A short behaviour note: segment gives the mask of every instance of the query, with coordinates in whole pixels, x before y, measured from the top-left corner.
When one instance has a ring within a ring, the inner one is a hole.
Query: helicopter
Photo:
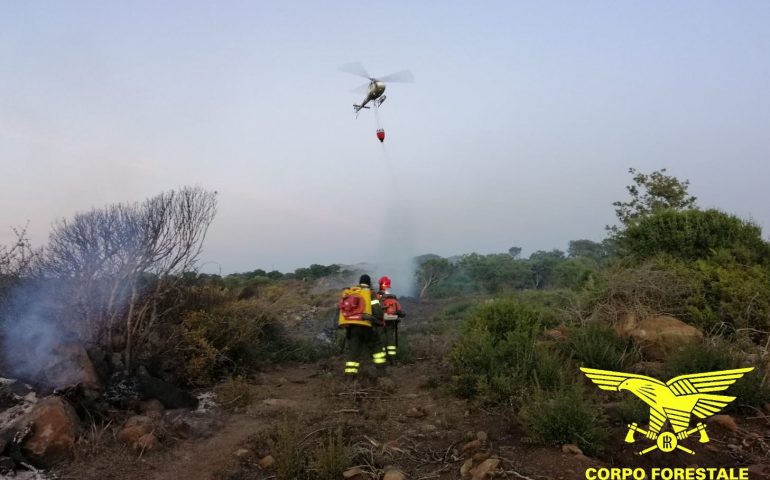
[[[369,83],[360,86],[352,90],[353,93],[365,93],[366,96],[360,105],[356,104],[353,105],[354,111],[357,117],[361,109],[370,109],[367,105],[371,102],[375,107],[379,107],[387,98],[384,94],[386,87],[385,82],[402,82],[407,83],[413,81],[413,76],[410,70],[405,70],[378,78],[372,77],[366,70],[360,62],[354,62],[338,67],[341,71],[362,77],[368,79]]]

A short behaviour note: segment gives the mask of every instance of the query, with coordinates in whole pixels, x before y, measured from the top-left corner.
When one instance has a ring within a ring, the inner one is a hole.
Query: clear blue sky
[[[629,166],[646,172],[666,166],[671,174],[690,179],[702,206],[717,206],[770,227],[767,187],[770,165],[770,1],[589,2],[381,2],[9,1],[0,3],[0,242],[9,241],[11,226],[29,222],[35,244],[44,244],[52,221],[110,202],[140,200],[166,189],[194,183],[220,192],[220,211],[210,231],[203,260],[218,262],[226,272],[266,268],[289,270],[312,263],[372,261],[391,254],[501,252],[516,244],[528,253],[538,249],[565,248],[570,238],[602,239],[605,225],[614,221],[612,201],[624,198]],[[416,83],[389,85],[381,116],[387,135],[386,154],[375,138],[375,124],[370,111],[355,120],[350,106],[361,99],[349,92],[361,79],[335,70],[340,64],[359,60],[376,76],[410,67]],[[364,202],[368,224],[358,224]]]

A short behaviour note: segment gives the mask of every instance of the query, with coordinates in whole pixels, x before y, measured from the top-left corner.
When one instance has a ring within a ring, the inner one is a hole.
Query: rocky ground
[[[272,461],[281,453],[272,451],[268,437],[283,422],[294,422],[308,447],[336,426],[343,426],[358,457],[368,459],[356,466],[359,478],[380,478],[390,470],[399,470],[405,477],[392,476],[388,478],[439,479],[468,478],[493,478],[582,479],[589,466],[607,466],[612,463],[628,466],[690,465],[713,466],[742,465],[754,462],[762,452],[759,445],[768,424],[766,418],[745,418],[711,424],[712,442],[695,457],[680,455],[638,457],[633,454],[640,447],[623,444],[625,432],[620,426],[614,431],[619,449],[604,461],[586,456],[572,446],[541,447],[531,444],[511,417],[502,412],[474,408],[448,395],[432,381],[443,367],[434,360],[422,360],[414,364],[394,367],[388,379],[351,385],[337,379],[338,361],[278,368],[253,378],[251,389],[254,395],[250,404],[239,412],[224,414],[215,410],[206,414],[217,421],[199,430],[192,429],[188,439],[167,431],[162,445],[147,451],[129,448],[116,439],[103,438],[96,444],[82,446],[76,460],[57,470],[57,477],[64,479],[201,479],[261,479],[276,478]]]
[[[443,304],[406,304],[411,314],[402,331],[402,339],[408,350],[409,363],[391,367],[387,377],[376,379],[370,371],[357,382],[348,384],[341,377],[343,358],[336,357],[305,365],[280,365],[247,378],[230,405],[211,406],[211,392],[200,392],[198,409],[183,408],[167,409],[157,400],[144,401],[102,418],[89,418],[74,404],[81,421],[77,429],[57,425],[69,425],[74,412],[55,397],[36,402],[48,405],[53,427],[42,433],[41,447],[56,455],[56,443],[45,435],[59,436],[65,444],[74,443],[74,455],[42,474],[31,469],[1,472],[0,478],[48,478],[93,480],[154,479],[224,480],[280,478],[281,461],[288,453],[276,440],[276,432],[288,429],[295,432],[294,442],[302,452],[312,453],[330,433],[340,428],[355,459],[344,478],[359,479],[475,479],[494,478],[545,479],[583,479],[588,466],[752,466],[752,480],[770,477],[764,470],[769,448],[770,417],[763,412],[738,418],[719,416],[709,423],[710,444],[698,444],[693,438],[689,445],[698,451],[696,457],[684,453],[635,455],[643,442],[624,444],[626,426],[610,421],[609,437],[617,440],[597,458],[590,458],[571,445],[537,446],[526,437],[509,408],[490,409],[458,399],[447,388],[449,369],[442,359],[458,330],[456,325],[440,325],[427,321]],[[25,445],[25,456],[35,455],[35,442]],[[18,395],[35,396],[19,389]]]
[[[768,450],[765,443],[770,419],[762,412],[744,418],[720,417],[708,425],[712,441],[704,446],[692,441],[699,455],[652,453],[639,458],[640,445],[623,443],[627,429],[616,421],[609,435],[617,440],[614,447],[597,458],[586,457],[573,445],[538,446],[529,441],[508,409],[487,409],[456,398],[447,389],[448,369],[442,357],[457,332],[456,326],[435,327],[426,320],[443,305],[410,303],[411,323],[405,323],[401,336],[409,346],[410,364],[394,366],[384,380],[366,376],[352,385],[341,380],[342,358],[333,358],[306,365],[278,366],[248,379],[249,404],[233,411],[201,408],[185,420],[168,420],[178,411],[144,413],[150,419],[134,434],[153,434],[160,442],[146,445],[123,441],[112,432],[126,430],[94,427],[91,441],[81,442],[75,460],[56,470],[57,477],[64,479],[211,479],[269,479],[277,476],[276,459],[284,455],[271,440],[282,426],[293,425],[302,449],[311,451],[331,431],[341,426],[358,463],[347,471],[347,479],[453,479],[457,478],[584,479],[587,467],[616,465],[625,466],[725,466],[752,465],[752,479],[760,477]]]

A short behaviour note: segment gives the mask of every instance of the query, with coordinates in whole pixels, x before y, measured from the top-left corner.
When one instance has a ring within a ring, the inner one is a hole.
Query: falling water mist
[[[409,207],[409,200],[398,184],[393,164],[385,144],[382,144],[382,153],[385,165],[386,174],[388,178],[385,190],[378,194],[376,207],[382,219],[382,230],[378,247],[377,256],[376,279],[383,275],[390,277],[392,281],[392,292],[400,296],[412,296],[416,294],[415,270],[416,266],[414,259],[416,255],[412,217]]]

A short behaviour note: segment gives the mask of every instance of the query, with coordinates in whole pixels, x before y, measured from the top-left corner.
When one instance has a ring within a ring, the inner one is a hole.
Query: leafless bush
[[[610,270],[605,275],[605,287],[601,291],[594,305],[592,317],[614,323],[627,314],[634,314],[639,318],[654,314],[668,314],[676,316],[684,313],[687,297],[693,293],[693,287],[685,277],[674,271],[661,268],[653,263],[648,263],[634,268],[620,267]]]
[[[81,338],[123,353],[125,369],[130,370],[134,363],[136,351],[144,345],[156,325],[180,307],[175,294],[181,285],[184,273],[194,271],[208,228],[214,217],[216,208],[216,193],[197,188],[186,187],[180,190],[163,193],[142,203],[113,205],[79,214],[69,221],[64,220],[54,225],[44,257],[44,273],[62,282],[59,301],[62,317]]]
[[[37,256],[37,252],[34,251],[28,238],[26,226],[22,228],[13,228],[15,238],[15,242],[9,246],[0,245],[0,302],[2,302],[8,289],[20,279],[29,273]]]

